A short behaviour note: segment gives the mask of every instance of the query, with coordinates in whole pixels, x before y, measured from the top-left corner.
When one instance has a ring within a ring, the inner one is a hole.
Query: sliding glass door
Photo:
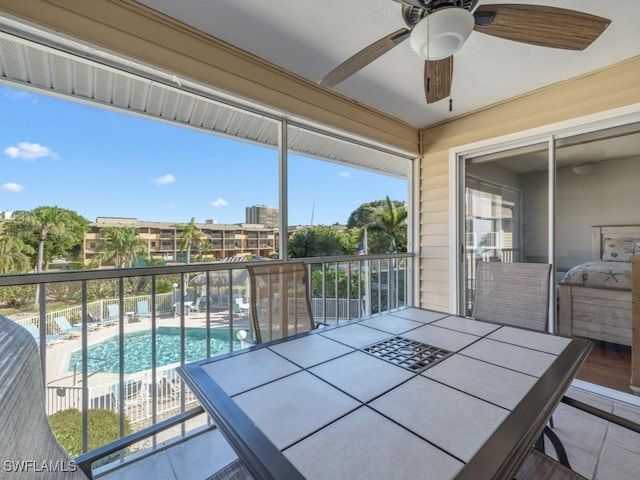
[[[551,263],[553,271],[549,297],[549,331],[563,335],[589,338],[594,341],[594,348],[577,377],[584,387],[606,394],[628,394],[640,389],[640,359],[637,353],[634,366],[634,351],[640,353],[640,345],[633,345],[631,278],[631,256],[640,254],[640,218],[637,213],[640,199],[640,122],[599,128],[582,128],[579,134],[560,131],[538,143],[479,154],[460,156],[458,162],[460,177],[458,190],[460,261],[459,273],[460,313],[473,316],[475,273],[479,262],[518,262]]]
[[[463,281],[461,311],[468,316],[472,314],[475,284],[475,272],[479,262],[547,262],[549,257],[546,243],[548,219],[548,143],[542,143],[501,152],[464,158],[464,188],[462,234],[461,277]]]
[[[633,344],[631,278],[631,255],[640,255],[640,216],[637,211],[640,201],[640,123],[634,123],[558,139],[556,143],[556,199],[555,204],[556,232],[555,239],[558,286],[558,332],[564,335],[587,337],[594,341],[594,348],[576,378],[619,392],[632,393],[631,385],[640,391],[640,375],[632,375]],[[640,345],[635,345],[636,357],[640,354]],[[635,362],[640,366],[640,357]]]

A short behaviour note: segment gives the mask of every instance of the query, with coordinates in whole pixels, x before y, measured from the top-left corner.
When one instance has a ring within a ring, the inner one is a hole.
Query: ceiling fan
[[[338,84],[404,41],[409,39],[413,50],[425,61],[424,74],[424,85],[427,104],[436,102],[450,96],[453,73],[453,54],[460,49],[473,31],[487,34],[513,41],[554,48],[574,50],[583,50],[599,37],[609,24],[611,20],[578,11],[549,6],[522,4],[490,4],[477,6],[479,0],[392,0],[401,5],[403,20],[407,26],[384,37],[358,52],[326,75],[318,84],[329,88]]]

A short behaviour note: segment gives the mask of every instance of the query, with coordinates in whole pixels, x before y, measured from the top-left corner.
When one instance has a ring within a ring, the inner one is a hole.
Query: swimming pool
[[[151,330],[138,332],[126,333],[123,340],[124,360],[124,372],[128,374],[150,369],[152,368],[151,357]],[[119,334],[89,346],[87,350],[88,362],[88,371],[119,373]],[[157,327],[156,332],[156,367],[180,362],[180,335],[181,329],[177,327]],[[206,357],[206,328],[185,328],[185,356],[186,362],[194,361]],[[228,340],[229,332],[227,328],[210,329],[211,355],[229,352],[229,344]],[[76,350],[71,355],[69,365],[69,371],[82,371],[82,355],[81,350]],[[234,331],[233,350],[241,348]]]

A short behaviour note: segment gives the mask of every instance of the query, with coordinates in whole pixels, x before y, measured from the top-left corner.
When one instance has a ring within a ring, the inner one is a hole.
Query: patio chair
[[[165,376],[161,376],[158,386],[157,394],[159,398],[179,399],[181,396],[180,387],[174,382]]]
[[[145,401],[144,394],[143,384],[142,380],[135,380],[131,379],[129,380],[125,380],[123,386],[123,394],[124,408],[140,405]],[[112,391],[115,397],[117,405],[120,401],[120,384],[116,383],[112,385]]]
[[[264,262],[258,265],[247,266],[251,281],[251,297],[250,301],[253,333],[256,342],[260,343],[273,340],[308,331],[317,327],[322,322],[315,322],[312,316],[308,289],[307,268],[305,262],[296,262],[276,263]]]
[[[137,318],[139,319],[146,318],[150,318],[152,317],[152,313],[149,309],[149,305],[148,301],[144,300],[142,301],[138,301],[137,304]]]
[[[109,322],[96,315],[94,315],[89,312],[87,312],[86,320],[89,327],[97,328],[100,327],[108,326]]]
[[[60,461],[62,465],[69,466],[72,459],[60,444],[51,430],[46,416],[43,389],[44,385],[38,348],[30,332],[16,323],[4,317],[0,317],[0,423],[2,430],[0,437],[0,449],[3,461],[20,462],[34,462],[38,465]],[[87,479],[86,475],[80,470],[66,472],[50,473],[46,478],[57,479]],[[6,477],[31,478],[28,473],[5,473]]]
[[[37,326],[33,324],[28,324],[23,327],[34,337],[39,347],[40,345],[40,332]],[[62,334],[47,334],[45,338],[45,342],[47,347],[51,346],[52,344],[64,339],[66,335]]]
[[[120,320],[120,308],[118,304],[109,304],[111,305],[107,305],[108,313],[108,317],[104,320],[106,321],[108,325],[112,325],[117,324]]]
[[[550,265],[537,263],[521,263],[479,262],[476,270],[474,306],[472,315],[475,319],[534,330],[543,332],[547,332],[547,326],[549,303]]]
[[[67,338],[71,338],[71,337],[79,335],[82,331],[82,325],[73,326],[70,324],[67,318],[63,316],[60,316],[53,319],[59,328],[61,333],[66,335]]]
[[[520,263],[480,262],[476,271],[476,285],[473,318],[543,332],[548,332],[549,291],[551,264]],[[584,478],[571,470],[570,464],[561,441],[551,428],[545,427],[543,434],[550,440],[558,457],[558,462],[545,454],[543,436],[537,441],[536,447],[529,453],[516,476],[516,480],[527,480],[548,478],[561,479],[580,479]],[[640,433],[640,426],[623,418],[577,401],[565,396],[561,401],[590,414],[631,430]],[[553,429],[553,417],[549,422]]]
[[[44,473],[15,472],[8,477],[20,479],[45,478],[49,480],[89,480],[93,479],[91,464],[150,437],[203,414],[204,410],[199,406],[136,432],[132,434],[77,457],[75,461],[79,468],[72,471],[69,467],[73,459],[68,454],[55,437],[47,418],[45,406],[44,384],[39,351],[31,333],[20,325],[0,315],[0,423],[2,430],[0,437],[0,450],[3,462],[29,462],[39,465],[55,463],[68,468]],[[92,399],[91,408],[113,408],[113,395],[107,395],[100,399]]]

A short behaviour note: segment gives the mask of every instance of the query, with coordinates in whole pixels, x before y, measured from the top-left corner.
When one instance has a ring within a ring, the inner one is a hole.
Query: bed
[[[632,342],[631,314],[632,308],[631,281],[631,256],[640,254],[640,225],[632,226],[595,226],[591,228],[592,246],[592,260],[572,268],[565,274],[558,286],[559,301],[558,332],[562,335],[587,337],[596,340],[631,346]]]

